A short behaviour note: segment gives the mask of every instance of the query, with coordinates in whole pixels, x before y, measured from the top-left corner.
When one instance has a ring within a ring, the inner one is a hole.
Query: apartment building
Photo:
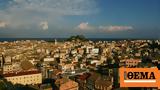
[[[141,61],[138,59],[129,59],[125,61],[126,67],[136,67]]]
[[[36,70],[31,70],[29,71],[16,72],[12,72],[4,74],[4,78],[8,80],[6,81],[9,81],[13,83],[14,84],[30,85],[41,84],[42,82],[42,73]]]

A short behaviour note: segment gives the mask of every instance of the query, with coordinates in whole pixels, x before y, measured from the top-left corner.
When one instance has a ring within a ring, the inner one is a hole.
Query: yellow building
[[[18,72],[16,72],[12,73],[14,72],[4,74],[5,80],[6,78],[8,82],[9,81],[13,83],[14,84],[30,85],[41,84],[42,82],[42,73],[36,70],[32,70],[30,71]]]

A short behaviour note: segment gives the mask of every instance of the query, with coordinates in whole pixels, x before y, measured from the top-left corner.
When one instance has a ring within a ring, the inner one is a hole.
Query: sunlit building
[[[36,70],[31,70],[31,71],[17,72],[12,72],[4,74],[4,78],[8,81],[12,82],[14,84],[31,85],[40,84],[42,83],[42,73]]]

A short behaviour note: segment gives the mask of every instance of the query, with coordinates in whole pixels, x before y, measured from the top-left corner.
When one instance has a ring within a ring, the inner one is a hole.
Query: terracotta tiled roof
[[[36,74],[41,73],[41,72],[37,70],[34,70],[30,71],[25,71],[21,72],[23,71],[19,72],[12,72],[4,74],[3,75],[4,77],[8,77],[19,76],[25,75]]]
[[[95,83],[97,84],[95,85],[105,86],[103,87],[107,86],[107,87],[111,85],[113,83],[110,81],[105,79],[99,78],[101,79],[97,79]]]
[[[92,75],[88,78],[88,79],[96,81],[99,77],[100,75],[94,72],[89,73]]]
[[[60,88],[60,90],[70,90],[74,88],[78,88],[78,83],[75,82],[71,80],[70,79],[67,83],[63,84]]]
[[[60,78],[62,79],[57,79],[55,83],[55,84],[60,85],[64,84],[64,83],[68,82],[69,79],[65,78]]]
[[[90,73],[86,73],[82,75],[78,75],[78,77],[77,75],[78,79],[83,80],[85,80],[91,76],[91,74]]]
[[[78,87],[78,83],[76,83],[76,82],[66,78],[60,78],[62,79],[58,79],[55,83],[58,85],[59,85],[60,90],[68,90]]]

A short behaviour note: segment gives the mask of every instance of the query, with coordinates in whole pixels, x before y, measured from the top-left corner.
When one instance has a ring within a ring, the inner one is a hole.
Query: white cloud
[[[10,23],[10,28],[16,28],[14,29],[21,28],[19,29],[29,28],[37,26],[37,24],[43,20],[46,20],[52,24],[56,26],[60,26],[59,19],[64,17],[62,16],[69,15],[86,15],[94,13],[96,13],[98,10],[96,3],[96,0],[13,0],[9,2],[4,9],[0,9],[0,18],[2,18]]]
[[[103,31],[111,32],[124,31],[133,30],[133,27],[131,26],[99,26],[99,29]]]
[[[90,26],[88,22],[83,22],[79,24],[76,28],[76,29],[81,30],[91,30],[95,28],[91,26]]]
[[[46,21],[42,21],[40,24],[40,25],[43,30],[47,30],[48,28],[48,22]]]
[[[97,26],[99,27],[89,25],[89,23],[87,22],[83,22],[79,24],[76,28],[76,29],[81,30],[85,30],[83,31],[87,30],[94,31],[98,30],[99,33],[99,31],[102,32],[114,32],[125,31],[129,31],[135,29],[131,26],[120,26],[116,25],[106,26]]]
[[[7,27],[8,23],[3,21],[0,21],[0,28],[4,28]]]

